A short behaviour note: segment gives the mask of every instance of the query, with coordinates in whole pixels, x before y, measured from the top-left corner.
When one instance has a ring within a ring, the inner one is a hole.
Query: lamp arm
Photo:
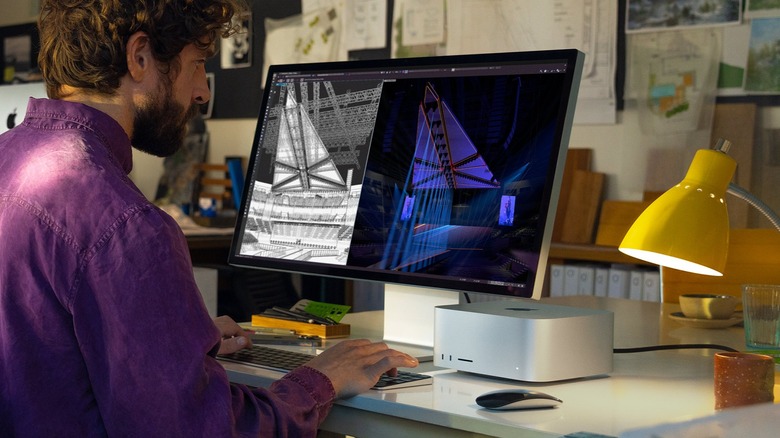
[[[733,183],[730,183],[727,190],[727,193],[731,194],[743,200],[758,210],[780,231],[780,217],[773,211],[762,201],[745,189]]]

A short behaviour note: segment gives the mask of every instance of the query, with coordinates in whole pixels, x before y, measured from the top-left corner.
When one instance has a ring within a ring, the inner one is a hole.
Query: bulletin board
[[[257,117],[262,97],[264,65],[264,52],[266,40],[265,19],[282,19],[302,14],[301,0],[248,0],[252,14],[248,19],[248,31],[244,43],[248,45],[243,57],[231,63],[224,63],[225,52],[231,51],[229,47],[208,61],[209,85],[212,89],[213,101],[205,115],[210,118],[229,119]],[[6,44],[0,44],[0,65],[6,74],[0,75],[0,84],[40,80],[37,66],[38,34],[35,22],[19,25],[0,27],[0,40],[11,42],[13,53],[6,53]],[[615,0],[617,5],[617,36],[615,54],[617,60],[614,78],[617,110],[623,110],[624,88],[626,73],[626,0]],[[387,31],[385,48],[352,51],[348,53],[349,59],[385,59],[391,57],[391,33],[395,0],[387,0]],[[778,105],[778,95],[745,94],[732,96],[718,96],[717,103],[755,103],[759,105]],[[19,40],[29,40],[29,55],[17,56],[21,52]],[[14,68],[7,68],[12,62]]]
[[[302,9],[300,0],[252,0],[251,5],[252,18],[251,39],[251,63],[239,68],[224,68],[221,54],[209,60],[206,66],[207,72],[214,74],[214,101],[211,118],[257,118],[261,102],[263,85],[262,80],[264,68],[264,50],[266,39],[266,34],[264,25],[266,18],[279,19],[301,14]],[[386,48],[354,51],[349,53],[350,59],[385,59],[390,57],[389,33],[387,34]],[[388,9],[392,10],[393,0],[388,0]],[[388,17],[388,28],[389,30],[391,17]]]
[[[265,19],[282,19],[303,13],[300,0],[250,0],[252,14],[251,45],[251,63],[241,68],[225,68],[220,55],[207,61],[207,72],[214,74],[213,107],[211,117],[216,119],[231,118],[257,118],[262,97],[263,73],[266,68],[264,64],[264,50],[266,42]],[[623,87],[625,72],[623,61],[625,53],[624,23],[625,11],[625,0],[615,0],[618,6],[616,53],[617,63],[614,81],[617,110],[623,110]],[[348,60],[386,59],[392,57],[391,44],[393,21],[394,0],[387,0],[387,17],[385,43],[384,48],[355,50],[348,52]]]
[[[263,24],[266,18],[282,18],[302,13],[300,1],[278,0],[251,1],[251,10],[250,49],[249,62],[243,65],[224,68],[223,57],[225,53],[220,53],[207,61],[206,70],[214,76],[213,87],[213,105],[210,117],[226,119],[245,118],[253,118],[257,117],[261,102],[264,47],[265,43],[265,32]]]

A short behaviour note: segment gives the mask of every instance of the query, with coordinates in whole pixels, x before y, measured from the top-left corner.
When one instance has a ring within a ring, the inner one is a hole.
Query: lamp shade
[[[729,222],[725,199],[725,195],[736,168],[736,162],[725,153],[717,150],[698,150],[683,181],[666,192],[650,205],[637,219],[626,234],[619,247],[620,251],[633,257],[663,266],[700,274],[716,276],[723,275],[728,249]]]

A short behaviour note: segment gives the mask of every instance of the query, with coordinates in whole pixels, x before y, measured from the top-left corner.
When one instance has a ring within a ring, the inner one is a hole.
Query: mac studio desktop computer
[[[229,260],[232,265],[381,282],[385,284],[385,340],[403,350],[422,345],[437,366],[516,380],[555,381],[609,373],[612,368],[612,313],[539,304],[555,211],[584,55],[576,50],[547,51],[270,66]],[[492,298],[480,303],[463,303],[464,293]]]

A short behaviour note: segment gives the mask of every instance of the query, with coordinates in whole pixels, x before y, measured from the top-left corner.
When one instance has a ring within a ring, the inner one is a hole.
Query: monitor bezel
[[[269,67],[247,168],[248,174],[242,195],[228,259],[230,265],[244,268],[263,269],[353,280],[380,282],[439,289],[537,299],[541,297],[547,266],[547,261],[566,153],[572,124],[584,57],[583,53],[575,49],[556,50],[410,58],[274,65]],[[537,268],[535,273],[532,287],[520,291],[508,289],[507,286],[456,278],[415,273],[389,271],[354,266],[299,262],[288,260],[239,255],[247,211],[253,185],[250,179],[258,157],[257,149],[262,138],[263,119],[269,99],[269,91],[275,74],[334,70],[387,69],[411,67],[472,66],[498,64],[548,63],[557,60],[566,61],[567,68],[564,74],[563,86],[571,90],[568,95],[564,93],[559,104],[565,117],[555,133],[555,143],[559,146],[553,150],[549,165],[553,178],[545,184],[543,203],[547,205],[547,210],[541,212],[545,217],[540,219],[544,224]]]

